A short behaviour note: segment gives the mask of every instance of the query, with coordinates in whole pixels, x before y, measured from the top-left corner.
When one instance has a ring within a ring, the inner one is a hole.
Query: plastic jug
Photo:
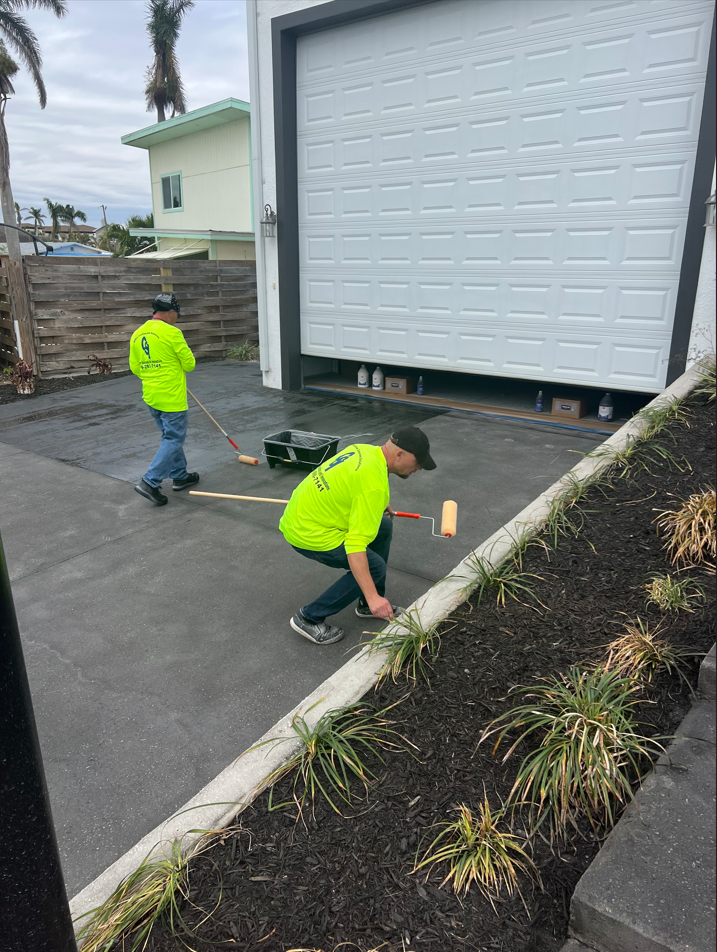
[[[358,372],[358,388],[369,388],[369,373],[365,365],[362,364]]]
[[[383,372],[380,367],[377,366],[373,373],[372,378],[372,389],[377,390],[384,390],[384,376]]]

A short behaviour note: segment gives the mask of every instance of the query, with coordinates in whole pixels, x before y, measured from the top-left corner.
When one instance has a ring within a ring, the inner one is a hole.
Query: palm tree
[[[183,18],[194,5],[194,0],[147,0],[147,30],[154,55],[154,61],[147,71],[147,83],[145,91],[147,111],[157,110],[157,122],[164,122],[166,117],[165,110],[172,107],[172,117],[186,113],[185,93],[180,74],[175,48]]]
[[[47,198],[43,198],[49,213],[51,222],[51,230],[50,241],[56,241],[58,237],[58,233],[59,223],[63,216],[65,207],[60,203],[53,202]]]
[[[99,247],[113,252],[114,257],[126,257],[153,245],[155,240],[148,236],[131,236],[130,229],[136,228],[154,228],[153,213],[144,216],[140,215],[129,216],[125,225],[110,223],[104,231],[97,243]]]
[[[36,88],[41,108],[45,108],[47,97],[46,89],[41,75],[42,57],[37,37],[17,11],[22,9],[39,8],[51,11],[59,18],[67,13],[66,0],[0,0],[0,198],[3,221],[13,222],[14,204],[9,176],[10,162],[8,141],[4,118],[7,101],[14,93],[12,79],[20,68],[8,51],[9,46],[30,73]],[[8,228],[6,237],[9,257],[16,260],[21,258],[18,233]]]
[[[64,206],[59,216],[61,220],[68,224],[68,240],[72,240],[72,227],[76,219],[86,224],[87,219],[86,215],[83,211],[74,209],[74,206],[68,204]]]
[[[25,207],[21,208],[17,202],[14,203],[15,212],[18,226],[21,227],[23,222],[23,218],[22,213],[30,210]]]
[[[34,232],[37,237],[39,226],[44,223],[45,216],[40,208],[32,207],[28,209],[30,216],[34,223]]]

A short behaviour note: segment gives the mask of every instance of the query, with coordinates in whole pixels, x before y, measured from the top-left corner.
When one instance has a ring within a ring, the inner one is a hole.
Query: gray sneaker
[[[360,599],[355,609],[356,616],[360,618],[375,618],[367,604]],[[392,605],[394,615],[394,619],[397,619],[404,610],[403,607]],[[376,619],[379,621],[384,621],[387,619]]]
[[[325,622],[314,623],[305,618],[302,612],[298,611],[290,620],[291,627],[298,633],[315,644],[320,645],[327,645],[340,641],[344,636],[343,630],[337,627],[329,625]]]

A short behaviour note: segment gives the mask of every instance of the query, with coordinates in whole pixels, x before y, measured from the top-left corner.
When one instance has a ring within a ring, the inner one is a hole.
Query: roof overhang
[[[147,149],[154,145],[244,118],[250,118],[250,104],[234,98],[229,98],[192,111],[185,114],[125,135],[121,137],[121,142],[126,145]]]
[[[145,228],[134,228],[130,230],[130,236],[159,238],[198,239],[221,241],[255,241],[255,232],[245,232],[210,230],[192,230]]]

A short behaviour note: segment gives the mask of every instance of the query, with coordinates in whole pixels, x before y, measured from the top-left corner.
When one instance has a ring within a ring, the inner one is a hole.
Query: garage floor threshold
[[[429,409],[447,409],[520,421],[539,423],[548,426],[579,430],[610,435],[620,429],[624,422],[606,422],[582,418],[575,420],[568,418],[561,418],[545,412],[541,413],[529,410],[463,401],[451,397],[431,396],[412,394],[398,394],[381,391],[368,390],[342,382],[313,380],[303,386],[305,391],[340,393],[352,396],[360,396],[366,399],[382,400],[420,406]]]

